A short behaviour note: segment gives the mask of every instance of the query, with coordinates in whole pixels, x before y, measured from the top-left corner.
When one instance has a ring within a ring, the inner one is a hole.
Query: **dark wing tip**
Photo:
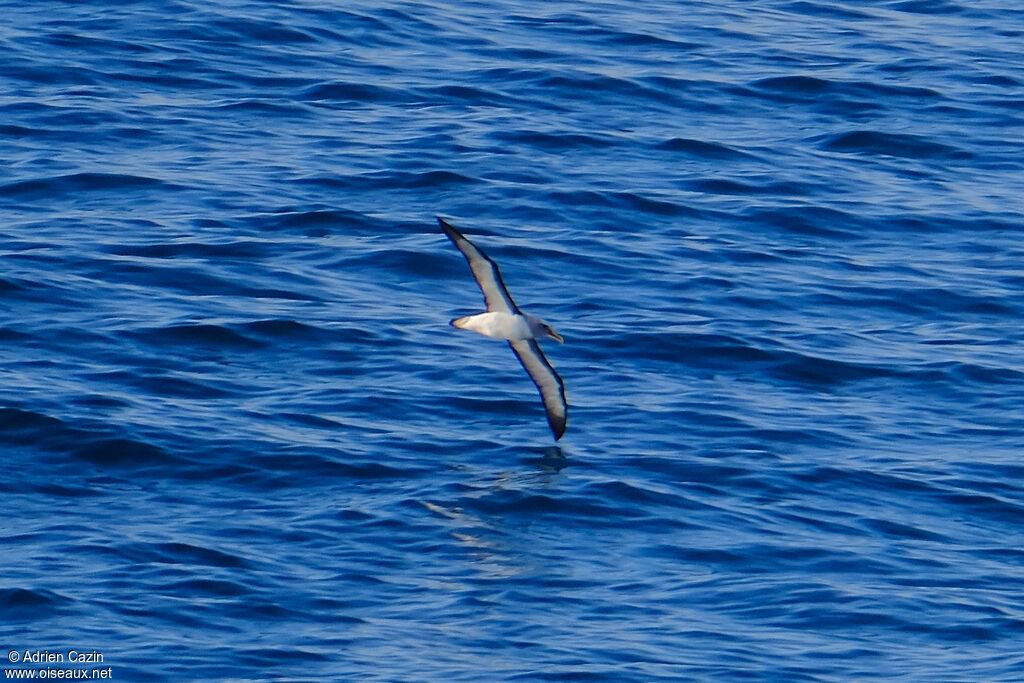
[[[441,229],[449,239],[457,244],[457,240],[466,238],[452,225],[446,220],[440,216],[436,216],[437,221]]]
[[[549,425],[556,441],[560,440],[563,436],[566,430],[567,419],[564,417],[559,419],[549,416]]]

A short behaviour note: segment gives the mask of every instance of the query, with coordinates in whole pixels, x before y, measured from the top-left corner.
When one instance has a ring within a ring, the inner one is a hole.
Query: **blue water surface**
[[[1024,11],[991,0],[623,2],[320,2],[313,0],[0,1],[0,537],[0,644],[4,652],[98,650],[117,681],[1021,681],[1024,673]],[[543,345],[565,380],[570,404],[568,435],[555,448],[536,391],[506,345],[448,327],[448,319],[483,308],[465,263],[436,227],[435,214],[447,216],[499,261],[518,304],[552,322],[568,343]]]

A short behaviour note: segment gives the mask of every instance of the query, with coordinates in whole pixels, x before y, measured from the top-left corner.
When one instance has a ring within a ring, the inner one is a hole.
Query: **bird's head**
[[[564,343],[564,339],[553,327],[542,321],[538,321],[539,323],[538,328],[539,326],[538,332],[543,336],[549,337],[561,344]]]
[[[561,344],[564,343],[564,338],[555,330],[550,325],[544,324],[543,330],[546,335]]]
[[[533,316],[525,314],[531,330],[536,338],[548,337],[553,339],[559,343],[564,343],[564,338],[551,326],[542,320]]]

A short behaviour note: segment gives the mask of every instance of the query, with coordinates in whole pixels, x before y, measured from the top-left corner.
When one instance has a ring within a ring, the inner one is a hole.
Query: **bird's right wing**
[[[438,215],[437,220],[444,233],[455,245],[465,257],[470,267],[475,280],[482,291],[489,311],[504,312],[518,315],[519,310],[504,284],[497,264],[487,256],[484,252],[474,245],[454,227]]]
[[[562,437],[566,429],[567,415],[567,403],[562,379],[545,357],[536,339],[509,341],[509,344],[537,387],[543,400],[549,424],[556,441]]]

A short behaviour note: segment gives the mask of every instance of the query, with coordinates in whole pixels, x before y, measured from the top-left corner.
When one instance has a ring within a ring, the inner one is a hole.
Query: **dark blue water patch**
[[[254,119],[269,116],[295,118],[309,117],[313,115],[307,108],[291,103],[283,104],[271,99],[255,98],[248,98],[241,100],[224,102],[214,105],[212,109],[225,112],[231,111],[254,115]]]
[[[796,14],[815,16],[831,17],[842,20],[856,21],[872,21],[875,17],[871,14],[848,7],[843,7],[804,0],[787,3],[784,8]]]
[[[843,383],[891,377],[898,372],[889,368],[816,357],[795,353],[778,353],[776,357],[777,361],[767,370],[774,376],[786,382],[794,382],[811,386],[835,386]]]
[[[53,483],[45,483],[36,485],[30,489],[32,493],[55,499],[68,498],[76,499],[83,498],[101,497],[105,495],[104,492],[89,486],[76,486]]]
[[[57,129],[38,127],[31,127],[14,124],[2,124],[0,127],[0,136],[18,139],[72,139],[75,137],[66,131]]]
[[[812,193],[812,188],[804,184],[781,182],[773,182],[764,177],[765,182],[759,183],[715,178],[713,179],[703,179],[691,181],[686,184],[686,188],[695,192],[701,192],[711,194],[736,195],[775,195],[791,197],[799,197],[806,196]]]
[[[965,11],[964,6],[945,0],[905,0],[897,2],[889,3],[886,8],[896,11],[917,14],[940,15],[958,14]]]
[[[342,230],[347,234],[365,234],[378,235],[385,226],[383,222],[361,213],[340,208],[313,208],[308,210],[284,209],[272,214],[262,214],[249,217],[242,220],[256,232],[271,231],[300,230],[308,236],[322,236],[330,234],[336,230]]]
[[[951,540],[947,536],[914,526],[897,523],[881,519],[869,519],[862,522],[866,527],[887,538],[897,540],[905,539],[943,543]]]
[[[251,568],[252,562],[239,555],[218,550],[214,548],[179,542],[153,542],[134,541],[117,543],[116,545],[95,547],[96,552],[147,565],[180,565],[240,569]]]
[[[275,666],[280,666],[283,662],[294,665],[322,661],[331,661],[332,657],[322,653],[298,649],[272,648],[237,652],[246,664],[255,668]]]
[[[388,268],[393,272],[404,276],[428,279],[436,279],[445,275],[446,271],[439,260],[431,258],[425,258],[424,252],[399,249],[368,249],[365,254],[357,257],[349,257],[345,259],[345,266],[351,268],[358,268],[369,263]]]
[[[261,342],[222,325],[201,324],[183,324],[145,330],[132,331],[128,334],[155,346],[164,347],[170,345],[178,345],[192,347],[245,349],[255,350],[262,346]]]
[[[863,239],[869,235],[870,222],[842,210],[823,206],[801,206],[774,207],[756,206],[744,211],[742,215],[749,225],[762,227],[773,226],[792,234],[842,240],[846,241]],[[816,194],[811,188],[801,194]]]
[[[967,151],[953,146],[933,141],[923,136],[898,133],[887,133],[869,130],[859,130],[839,134],[810,138],[811,142],[817,143],[820,148],[830,151],[886,156],[914,159],[940,159],[963,161],[972,159],[974,155]]]
[[[821,466],[802,472],[798,472],[791,475],[794,480],[817,486],[826,486],[838,493],[838,489],[843,491],[858,490],[874,495],[888,491],[897,491],[908,497],[922,496],[933,497],[941,494],[941,488],[915,477],[876,472],[860,469],[855,470],[828,466]]]
[[[414,97],[411,93],[397,89],[362,83],[333,82],[335,83],[313,85],[296,95],[296,99],[305,102],[339,104],[364,103],[394,103],[411,102]]]
[[[27,620],[31,621],[54,617],[74,607],[75,601],[71,598],[54,591],[43,589],[37,589],[6,587],[0,589],[0,613],[7,619],[14,621]]]
[[[160,259],[184,258],[189,259],[237,259],[241,260],[259,258],[267,255],[268,247],[266,243],[249,240],[234,240],[229,242],[217,243],[209,243],[188,241],[156,244],[128,244],[106,245],[105,252],[115,255]]]
[[[600,148],[612,147],[618,144],[616,140],[607,136],[599,136],[583,135],[567,131],[561,133],[557,133],[523,130],[514,131],[499,131],[492,134],[493,138],[502,143],[520,144],[526,146],[556,152],[562,152],[573,149]]]
[[[605,348],[629,358],[668,362],[675,364],[694,364],[698,367],[724,369],[734,367],[738,363],[746,364],[771,361],[774,357],[773,353],[756,345],[728,335],[648,333],[635,332],[630,334],[607,339]]]
[[[325,189],[325,191],[386,189],[390,191],[460,187],[480,183],[478,179],[455,172],[438,170],[423,172],[373,172],[345,176],[319,177],[306,177],[293,182]]]
[[[682,153],[692,157],[706,159],[725,159],[748,158],[752,155],[723,144],[706,141],[676,137],[657,144],[655,149]]]
[[[89,419],[60,419],[43,414],[14,408],[3,408],[0,412],[3,421],[2,442],[8,446],[31,446],[47,455],[39,462],[67,464],[69,458],[86,462],[102,467],[147,468],[180,462],[177,456],[154,443],[125,434],[125,430],[113,424]]]
[[[695,51],[702,46],[698,43],[685,41],[645,32],[636,31],[606,30],[588,34],[595,38],[601,37],[601,42],[607,44],[617,44],[632,48],[651,48],[660,54],[664,51],[688,53]]]
[[[9,183],[0,186],[0,196],[7,196],[22,200],[32,200],[47,199],[55,195],[70,195],[86,192],[99,192],[108,191],[126,192],[142,190],[172,189],[176,186],[154,178],[134,175],[106,173],[89,173],[85,172],[53,177]]]
[[[509,107],[515,100],[513,96],[488,88],[478,86],[456,85],[446,85],[419,89],[418,92],[427,104],[442,104],[446,105],[459,104],[471,105],[475,107]]]
[[[633,192],[623,191],[608,192],[604,191],[570,191],[550,193],[544,195],[550,200],[568,204],[578,207],[603,207],[607,208],[620,207],[656,216],[679,216],[692,214],[695,210],[684,205],[664,198],[655,198]]]
[[[165,584],[160,587],[161,591],[168,593],[179,593],[189,595],[196,599],[211,598],[233,598],[252,595],[252,588],[235,582],[212,579],[185,579]]]
[[[148,288],[163,288],[192,296],[234,296],[259,299],[278,299],[296,301],[316,300],[314,296],[303,291],[298,287],[292,289],[252,286],[246,284],[246,279],[237,277],[233,273],[200,264],[193,264],[187,267],[172,259],[168,259],[164,262],[153,262],[115,258],[94,258],[81,261],[81,274],[102,281],[125,284],[129,283]],[[299,277],[291,273],[292,284],[305,284],[296,281]],[[258,285],[256,278],[252,277],[247,279],[254,285]]]
[[[311,454],[297,448],[293,448],[287,453],[253,457],[253,463],[267,473],[283,473],[288,477],[299,475],[310,477],[320,481],[341,480],[377,480],[413,478],[426,471],[411,465],[398,466],[376,461],[356,461],[348,462],[336,459],[337,453]],[[300,480],[290,482],[296,486],[309,485]]]
[[[173,460],[172,456],[163,449],[153,444],[137,440],[125,438],[113,438],[96,441],[77,447],[72,454],[72,457],[103,467],[144,467],[165,464]]]
[[[40,434],[45,432],[52,433],[64,429],[64,423],[59,419],[37,412],[14,407],[0,408],[0,431],[8,443],[31,443],[36,442]]]
[[[243,395],[246,387],[207,377],[202,379],[177,376],[171,371],[150,370],[146,372],[140,369],[132,372],[116,371],[83,374],[83,378],[109,386],[113,384],[137,390],[153,397],[180,398],[202,400],[221,399]],[[200,348],[206,346],[199,343]]]
[[[333,333],[328,330],[294,320],[284,319],[267,319],[243,323],[236,326],[243,329],[248,337],[260,337],[276,341],[291,341],[307,343],[314,341],[325,341],[334,337]]]
[[[677,94],[665,88],[648,86],[638,81],[582,71],[566,72],[542,78],[537,85],[542,90],[562,93],[562,97],[576,93],[596,102],[601,102],[608,106],[621,105],[625,101],[647,101],[650,105],[665,108],[678,106],[682,103]]]
[[[754,81],[749,85],[756,90],[802,99],[809,97],[820,98],[824,95],[835,97],[847,96],[860,99],[890,101],[895,98],[905,97],[920,100],[934,100],[943,98],[940,93],[933,89],[867,81],[840,81],[810,76],[778,76]]]
[[[57,31],[41,36],[41,40],[49,45],[67,52],[77,52],[81,54],[88,54],[97,51],[110,51],[119,53],[136,55],[151,54],[155,51],[153,47],[143,43],[133,42],[106,37],[61,31]]]

